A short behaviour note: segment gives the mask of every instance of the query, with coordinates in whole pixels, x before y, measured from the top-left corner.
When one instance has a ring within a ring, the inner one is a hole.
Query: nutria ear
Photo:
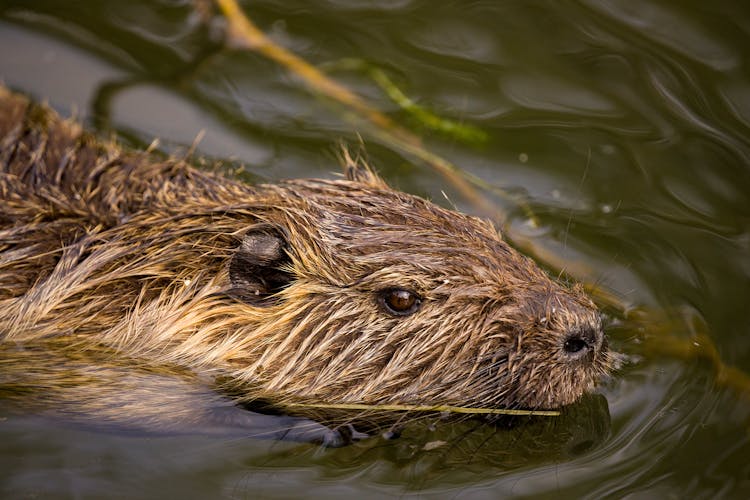
[[[344,169],[345,176],[347,180],[358,182],[377,188],[386,189],[388,186],[383,179],[380,178],[361,156],[352,157],[347,149],[343,147],[341,154],[341,159]]]
[[[227,294],[244,302],[257,306],[273,304],[272,296],[290,284],[293,278],[291,274],[284,267],[290,263],[290,258],[286,251],[287,241],[281,230],[270,225],[258,225],[247,232],[243,238],[241,245],[236,251],[229,264],[229,275],[231,286]]]

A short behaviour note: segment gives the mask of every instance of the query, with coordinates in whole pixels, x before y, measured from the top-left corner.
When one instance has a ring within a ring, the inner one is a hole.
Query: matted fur
[[[243,389],[245,399],[261,398],[282,406],[286,402],[442,404],[511,408],[552,408],[571,403],[591,388],[610,365],[597,309],[578,287],[570,289],[553,281],[529,259],[507,246],[490,222],[446,210],[420,198],[391,189],[367,167],[348,158],[347,180],[293,180],[274,185],[252,186],[195,169],[176,159],[159,160],[145,153],[123,152],[113,145],[101,145],[82,132],[79,126],[0,88],[0,341],[21,344],[47,338],[106,347],[143,363],[175,365]],[[292,279],[262,303],[242,300],[230,275],[229,266],[247,233],[269,227],[284,238],[285,263],[277,271]],[[408,316],[392,316],[377,302],[378,293],[391,287],[415,291],[422,299],[420,310]],[[571,352],[564,347],[570,338],[586,340],[585,352]]]

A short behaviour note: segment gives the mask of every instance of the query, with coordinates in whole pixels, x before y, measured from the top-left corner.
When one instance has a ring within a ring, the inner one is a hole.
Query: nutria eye
[[[379,301],[386,311],[392,314],[402,316],[414,313],[419,307],[421,303],[421,299],[413,292],[409,290],[396,288],[382,290],[379,295]]]

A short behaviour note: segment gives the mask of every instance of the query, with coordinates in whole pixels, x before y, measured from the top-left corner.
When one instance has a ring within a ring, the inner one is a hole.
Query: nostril
[[[565,354],[574,359],[578,359],[585,356],[593,355],[602,349],[603,335],[600,329],[592,327],[584,326],[575,329],[566,337],[562,347]]]
[[[575,334],[570,336],[566,339],[564,343],[563,348],[567,353],[574,354],[586,350],[589,346],[588,342],[583,338],[579,335]]]

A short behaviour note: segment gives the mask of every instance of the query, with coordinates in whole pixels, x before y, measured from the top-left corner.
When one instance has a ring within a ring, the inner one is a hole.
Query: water
[[[413,494],[430,497],[706,497],[744,498],[750,495],[750,400],[718,379],[708,361],[654,353],[658,335],[691,340],[691,324],[706,330],[724,362],[750,374],[750,323],[745,315],[750,294],[750,8],[741,2],[658,2],[616,0],[573,2],[475,2],[456,5],[404,0],[385,2],[328,0],[324,2],[251,2],[250,15],[273,39],[315,64],[329,67],[335,77],[424,138],[426,147],[516,198],[490,194],[494,202],[509,210],[511,227],[568,260],[571,269],[585,268],[588,277],[623,295],[629,304],[668,312],[675,325],[648,332],[611,317],[610,342],[631,359],[613,379],[561,420],[508,427],[466,422],[409,425],[398,439],[373,438],[339,449],[228,436],[183,435],[158,437],[107,432],[9,412],[0,423],[0,491],[3,496],[103,497],[372,497]],[[356,142],[361,131],[372,161],[391,184],[447,205],[443,192],[463,211],[476,211],[444,179],[341,116],[340,110],[309,94],[294,77],[259,55],[222,49],[210,30],[203,30],[188,1],[95,2],[5,1],[0,3],[0,77],[9,86],[50,103],[64,114],[74,113],[92,129],[117,132],[128,145],[145,146],[157,135],[164,151],[185,152],[201,129],[206,132],[197,149],[204,156],[245,164],[251,180],[335,175],[334,151],[340,139]],[[341,68],[343,59],[383,70],[406,95],[440,117],[480,128],[488,137],[483,144],[470,143],[420,126],[380,90],[366,71]],[[541,225],[531,229],[517,198],[525,199]]]

